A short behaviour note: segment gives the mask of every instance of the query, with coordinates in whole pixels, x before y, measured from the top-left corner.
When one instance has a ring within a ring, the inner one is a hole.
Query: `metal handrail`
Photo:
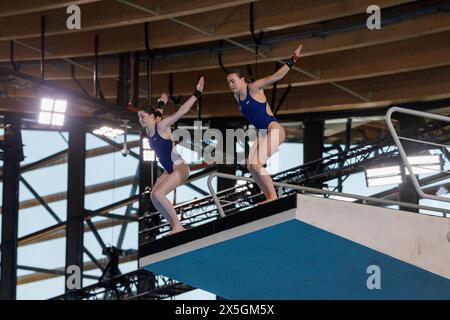
[[[450,117],[445,116],[436,114],[429,113],[397,107],[392,107],[387,111],[386,116],[386,122],[389,130],[398,149],[405,166],[408,169],[409,175],[418,195],[422,197],[422,198],[441,201],[450,202],[450,198],[438,196],[427,194],[423,192],[411,166],[408,159],[405,151],[401,143],[400,138],[397,133],[393,125],[391,117],[394,112],[402,113],[420,117],[433,119],[448,122],[450,123]],[[423,141],[419,140],[414,140],[417,142],[428,143]]]
[[[392,205],[397,205],[401,207],[406,207],[416,209],[422,209],[442,213],[444,217],[450,214],[450,210],[445,209],[402,202],[395,201],[387,199],[382,199],[346,193],[344,193],[308,187],[300,186],[284,183],[277,182],[273,182],[274,186],[292,189],[305,193],[306,192],[333,195],[361,200],[364,205],[368,201]],[[212,178],[217,177],[233,180],[243,180],[249,182],[256,183],[254,179],[248,177],[240,176],[236,176],[228,174],[220,173],[213,173],[208,177],[207,184],[212,197],[217,207],[217,209],[221,217],[225,217],[225,213],[222,207],[215,191],[212,185]]]

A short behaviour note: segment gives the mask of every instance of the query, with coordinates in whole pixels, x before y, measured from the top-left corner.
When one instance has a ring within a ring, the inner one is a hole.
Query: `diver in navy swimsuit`
[[[185,182],[189,176],[190,172],[188,166],[176,151],[175,146],[172,140],[171,125],[178,121],[183,115],[187,113],[201,95],[204,85],[204,78],[201,76],[193,95],[173,114],[163,118],[162,116],[163,108],[168,100],[167,95],[163,93],[158,101],[158,107],[156,110],[151,106],[138,111],[139,122],[146,130],[150,145],[158,157],[161,164],[165,170],[163,174],[159,177],[152,190],[151,195],[151,200],[159,212],[165,217],[172,227],[170,234],[185,230],[178,219],[175,209],[172,204],[166,197],[166,195]]]
[[[271,155],[275,153],[280,145],[285,141],[285,130],[273,115],[263,90],[266,87],[282,79],[294,65],[301,55],[302,44],[294,51],[293,55],[288,62],[272,75],[257,80],[251,83],[242,71],[237,70],[227,74],[227,81],[230,88],[239,104],[240,111],[255,128],[259,131],[258,138],[255,142],[250,150],[247,162],[247,168],[251,172],[252,176],[266,197],[266,202],[277,199],[277,195],[274,188],[272,179],[267,171],[264,167]]]

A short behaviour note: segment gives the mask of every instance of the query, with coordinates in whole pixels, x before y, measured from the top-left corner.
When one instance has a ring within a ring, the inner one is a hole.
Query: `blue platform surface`
[[[450,280],[444,277],[347,239],[297,219],[295,214],[279,212],[265,218],[264,226],[259,225],[259,230],[252,231],[251,225],[256,226],[260,221],[256,220],[246,223],[246,226],[237,226],[221,232],[225,234],[235,234],[219,240],[213,240],[210,245],[201,244],[202,238],[193,241],[191,248],[189,244],[179,245],[179,252],[164,258],[164,252],[154,252],[151,256],[160,255],[154,262],[141,266],[150,271],[164,275],[190,285],[229,299],[395,299],[450,299]],[[367,282],[372,273],[368,273],[368,266],[379,266],[381,289],[368,289]],[[177,250],[177,245],[166,250]],[[152,261],[145,258],[140,261]]]

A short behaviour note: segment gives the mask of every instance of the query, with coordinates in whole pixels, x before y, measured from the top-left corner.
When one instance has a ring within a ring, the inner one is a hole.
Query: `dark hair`
[[[154,107],[150,105],[146,105],[146,106],[140,108],[139,111],[141,111],[145,112],[150,115],[152,114],[155,116],[155,120],[157,117],[156,113],[157,111],[158,110]]]
[[[226,75],[233,74],[238,74],[236,75],[240,78],[244,78],[244,79],[247,83],[251,83],[251,81],[245,72],[241,69],[235,69],[233,70]]]

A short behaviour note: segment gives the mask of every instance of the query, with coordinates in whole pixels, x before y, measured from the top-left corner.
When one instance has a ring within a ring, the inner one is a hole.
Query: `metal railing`
[[[365,204],[369,201],[389,205],[397,205],[400,207],[406,207],[416,209],[421,209],[441,213],[443,217],[448,217],[450,213],[450,210],[428,206],[420,205],[409,203],[395,201],[386,199],[382,199],[346,193],[337,192],[328,190],[318,189],[290,184],[277,182],[273,182],[276,187],[291,189],[299,191],[302,193],[309,193],[327,195],[332,195],[360,200]],[[212,185],[212,179],[216,177],[233,180],[243,180],[248,182],[255,183],[254,179],[248,177],[229,175],[231,174],[213,173],[208,177],[207,184],[214,202],[221,217],[225,217],[225,213],[214,189]]]
[[[397,107],[392,107],[387,111],[386,116],[386,122],[389,130],[397,147],[404,164],[408,171],[412,182],[419,196],[426,199],[436,200],[441,201],[450,202],[450,198],[443,197],[435,195],[428,194],[423,191],[415,174],[400,140],[400,139],[404,139],[410,141],[426,144],[431,144],[437,146],[446,148],[450,147],[450,145],[446,145],[438,144],[410,138],[400,137],[397,133],[392,122],[392,114],[396,112],[398,113],[402,113],[420,117],[433,119],[450,123],[450,117],[445,116],[436,114],[413,110]]]

